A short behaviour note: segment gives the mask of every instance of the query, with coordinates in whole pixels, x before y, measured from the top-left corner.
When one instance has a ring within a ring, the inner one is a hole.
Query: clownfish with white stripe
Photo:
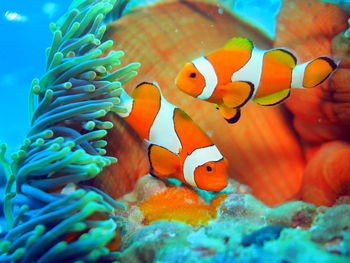
[[[169,103],[162,95],[160,89],[156,83],[151,83],[143,82],[133,90],[131,98],[125,91],[122,91],[121,97],[121,105],[127,109],[125,113],[118,113],[138,134],[142,138],[149,144],[148,149],[148,153],[150,164],[150,173],[155,176],[161,178],[176,178],[188,185],[209,191],[219,191],[225,188],[228,183],[227,166],[227,161],[205,132],[198,126],[193,121],[184,111]]]
[[[320,57],[305,63],[297,65],[297,60],[291,51],[284,48],[278,48],[267,50],[262,50],[255,48],[252,42],[245,38],[233,38],[221,49],[207,55],[195,59],[190,63],[186,63],[178,75],[175,82],[178,88],[188,94],[196,98],[214,103],[228,123],[234,123],[238,121],[240,117],[240,109],[250,100],[258,104],[265,106],[270,106],[278,104],[282,102],[289,97],[291,88],[309,88],[318,86],[329,77],[332,72],[337,68],[337,64],[331,59],[327,57]]]

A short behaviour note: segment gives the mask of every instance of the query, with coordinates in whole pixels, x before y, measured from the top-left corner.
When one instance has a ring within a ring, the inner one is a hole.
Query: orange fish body
[[[303,64],[297,65],[296,57],[289,51],[283,48],[279,48],[268,50],[260,50],[254,47],[253,43],[249,40],[244,38],[233,38],[221,49],[212,53],[205,57],[200,57],[185,65],[176,78],[176,83],[177,87],[186,93],[194,97],[211,102],[216,104],[221,113],[229,123],[233,123],[239,120],[240,116],[240,109],[250,100],[264,106],[271,106],[280,103],[289,97],[291,88],[308,88],[317,86],[327,79],[330,74],[335,70],[337,66],[334,61],[327,57],[320,57]]]
[[[205,132],[200,129],[184,111],[169,103],[162,95],[159,88],[156,84],[143,82],[134,89],[131,97],[123,91],[121,98],[121,106],[127,107],[126,113],[119,114],[138,134],[142,138],[149,144],[148,152],[151,169],[151,174],[161,178],[176,178],[186,184],[206,190],[211,191],[219,191],[226,187],[228,182],[227,169],[227,162]]]

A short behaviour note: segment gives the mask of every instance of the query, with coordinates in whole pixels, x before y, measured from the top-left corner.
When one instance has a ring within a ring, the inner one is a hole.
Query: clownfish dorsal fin
[[[231,124],[235,123],[239,120],[241,115],[240,112],[240,108],[230,108],[226,106],[223,104],[224,105],[217,106],[221,114],[227,122]]]
[[[234,81],[236,82],[231,82],[223,86],[222,91],[223,89],[223,100],[225,105],[230,108],[235,108],[243,106],[251,97],[253,94],[254,89],[254,85],[250,82],[240,81]]]
[[[162,96],[159,86],[155,83],[143,82],[136,86],[132,93],[132,98],[136,100],[140,99],[141,100],[160,100],[160,99]]]
[[[148,152],[151,168],[151,173],[152,173],[156,176],[162,178],[167,178],[171,175],[176,175],[180,166],[180,160],[179,156],[165,148],[155,144],[151,144],[148,148]]]
[[[232,38],[232,39],[228,41],[224,47],[224,49],[235,49],[252,50],[254,47],[254,45],[252,41],[246,38]]]
[[[294,68],[295,67],[297,63],[297,59],[295,55],[290,51],[288,49],[282,48],[276,48],[278,49],[274,49],[267,51],[266,51],[264,59],[272,59],[280,63],[280,64],[285,65],[290,68]]]

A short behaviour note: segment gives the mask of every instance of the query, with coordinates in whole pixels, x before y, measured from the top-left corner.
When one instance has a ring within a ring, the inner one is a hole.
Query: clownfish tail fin
[[[328,57],[320,57],[303,64],[298,65],[293,69],[292,84],[292,88],[310,88],[315,87],[319,85],[323,82],[335,71],[338,66],[336,62],[332,59]]]

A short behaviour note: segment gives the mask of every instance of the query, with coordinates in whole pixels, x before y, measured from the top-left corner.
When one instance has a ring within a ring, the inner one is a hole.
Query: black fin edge
[[[319,57],[311,61],[311,63],[316,60],[319,59],[321,59],[327,62],[332,69],[332,70],[325,78],[315,85],[312,87],[316,87],[320,85],[329,78],[329,77],[338,67],[338,66],[331,58],[323,56],[324,57]]]
[[[234,117],[233,117],[229,119],[225,119],[228,123],[232,124],[237,122],[240,118],[241,117],[241,113],[240,108],[236,108],[237,112]]]
[[[149,173],[153,176],[155,176],[154,171],[154,170],[150,156],[151,152],[151,148],[155,145],[154,144],[150,144],[148,147],[147,152],[147,154],[149,162],[150,167],[149,169]]]
[[[324,60],[329,64],[333,71],[338,68],[338,66],[333,59],[332,59],[328,57],[320,57],[316,59],[322,59]]]
[[[240,81],[238,82],[243,82],[247,83],[250,87],[250,91],[249,95],[244,102],[234,108],[239,108],[246,104],[251,98],[254,92],[254,84],[248,81]]]
[[[146,84],[153,85],[154,87],[154,83],[144,81],[144,82],[139,83],[135,88],[135,89],[141,86],[142,85]]]
[[[274,49],[271,50],[279,50],[283,52],[289,54],[293,59],[296,66],[297,64],[297,59],[295,55],[290,51],[287,49],[281,48],[278,48]]]

